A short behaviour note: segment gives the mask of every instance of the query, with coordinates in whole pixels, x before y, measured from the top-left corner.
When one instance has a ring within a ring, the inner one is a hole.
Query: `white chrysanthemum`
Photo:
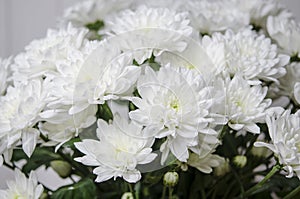
[[[1,59],[0,57],[0,96],[4,94],[7,88],[7,79],[10,74],[10,70],[9,66],[11,62],[11,59],[10,58],[6,59]]]
[[[26,51],[16,56],[14,60],[14,64],[12,66],[13,73],[13,77],[15,81],[20,81],[25,82],[29,79],[41,76],[48,76],[58,71],[65,70],[66,67],[76,66],[80,62],[81,64],[82,55],[81,51],[84,45],[87,41],[85,38],[87,31],[86,29],[78,29],[74,28],[70,23],[66,28],[63,28],[59,30],[48,30],[46,38],[41,39],[32,41],[25,49]]]
[[[196,146],[198,142],[197,137],[199,132],[204,133],[216,133],[208,127],[208,123],[214,121],[209,116],[209,109],[213,103],[211,92],[212,88],[207,86],[201,76],[183,68],[177,70],[168,66],[161,68],[156,74],[150,67],[146,67],[145,74],[140,77],[137,84],[137,89],[141,97],[133,97],[132,101],[138,109],[129,113],[130,118],[141,125],[145,126],[144,133],[148,136],[154,136],[157,138],[167,138],[165,142],[161,145],[161,151],[163,152],[162,163],[165,161],[170,151],[175,155],[178,160],[186,162],[189,156],[188,151],[188,147]]]
[[[57,144],[57,149],[63,144],[67,141],[79,135],[79,133],[84,132],[84,129],[89,127],[96,122],[96,118],[97,106],[92,105],[78,113],[73,115],[69,114],[69,110],[71,106],[61,107],[51,110],[45,111],[39,115],[47,122],[39,123],[39,128],[42,134],[46,136],[50,140],[43,145],[52,146]]]
[[[88,56],[99,44],[93,42],[89,43],[84,42],[80,48],[76,53],[76,57],[74,57],[73,64],[60,65],[55,73],[48,75],[45,81],[45,88],[47,91],[47,108],[40,115],[46,122],[39,125],[43,134],[47,136],[50,141],[46,144],[51,145],[58,144],[58,148],[62,144],[80,133],[84,127],[86,128],[93,124],[96,120],[95,116],[97,109],[97,105],[92,105],[85,107],[85,109],[79,111],[75,114],[71,114],[70,111],[74,104],[74,98],[76,94],[77,79],[84,62]]]
[[[29,178],[26,178],[25,174],[21,173],[21,171],[15,169],[14,173],[15,177],[15,181],[8,181],[7,184],[8,188],[3,190],[0,190],[0,199],[39,199],[43,192],[43,186],[39,184],[38,183],[36,175],[33,171],[30,173]]]
[[[260,147],[266,147],[273,151],[276,156],[278,157],[279,163],[283,165],[285,170],[288,172],[287,177],[292,177],[294,171],[300,180],[300,148],[299,150],[300,142],[300,111],[298,111],[294,114],[290,114],[290,110],[283,111],[283,109],[276,112],[270,116],[268,115],[266,119],[272,143],[256,142],[253,146]]]
[[[104,41],[88,58],[86,62],[83,65],[79,73],[77,78],[73,101],[73,105],[69,113],[71,114],[75,114],[85,109],[92,104],[104,104],[108,100],[112,100],[119,99],[120,97],[129,95],[132,93],[134,85],[141,72],[141,68],[137,66],[133,65],[133,59],[131,55],[127,54],[121,54],[117,48],[112,48],[111,43]]]
[[[267,21],[267,30],[272,39],[274,39],[283,50],[291,56],[298,56],[300,59],[300,23],[297,23],[294,19],[290,17],[289,13],[283,13],[283,14],[276,16],[270,16]]]
[[[189,26],[188,13],[177,13],[174,11],[167,8],[149,8],[142,6],[134,10],[126,10],[111,16],[105,21],[106,25],[106,31],[109,34],[113,34],[123,38],[121,44],[123,48],[130,50],[135,54],[134,59],[140,64],[141,64],[152,55],[153,49],[155,55],[159,54],[164,50],[178,51],[179,52],[183,51],[187,45],[187,38],[192,36],[193,30],[191,26]]]
[[[175,31],[188,37],[192,32],[192,28],[189,26],[188,13],[176,13],[175,11],[164,8],[149,8],[142,6],[134,10],[126,10],[119,13],[110,17],[106,22],[107,29],[112,31],[114,34],[119,34],[140,29],[144,29],[146,31],[152,28],[163,29]]]
[[[81,69],[85,61],[88,57],[98,46],[98,42],[89,42],[84,39],[78,49],[73,49],[71,54],[65,56],[67,57],[62,57],[57,59],[57,68],[55,73],[48,75],[45,81],[46,86],[45,88],[48,92],[47,105],[50,109],[55,108],[58,106],[64,106],[73,105],[73,101],[74,95],[76,88],[77,83],[77,79],[80,74]],[[61,55],[56,55],[59,56]]]
[[[280,89],[280,94],[290,97],[291,99],[295,99],[298,93],[297,90],[296,84],[299,83],[300,83],[300,63],[298,62],[293,62],[286,67],[287,72],[285,76],[284,76],[279,79],[280,83],[279,87]],[[296,86],[296,91],[295,89]]]
[[[42,76],[45,78],[43,82],[43,88],[47,93],[47,97],[45,100],[48,106],[40,116],[46,121],[48,138],[52,141],[56,142],[61,141],[61,144],[71,138],[71,136],[77,135],[80,129],[92,124],[92,120],[96,121],[95,116],[96,108],[93,106],[87,106],[85,111],[81,115],[79,110],[76,115],[68,114],[68,111],[72,108],[74,95],[77,83],[77,79],[83,64],[89,55],[98,45],[96,42],[89,42],[85,37],[87,30],[74,28],[70,23],[65,29],[55,30],[49,30],[46,38],[32,42],[29,46],[26,47],[26,52],[17,56],[15,60],[14,71],[15,69],[14,79],[24,81],[37,76]],[[60,131],[54,132],[59,129]]]
[[[252,84],[258,84],[259,80],[272,81],[278,82],[277,78],[283,76],[286,72],[284,67],[289,61],[289,56],[278,54],[277,50],[277,46],[271,43],[271,40],[263,35],[259,35],[247,28],[235,33],[229,30],[224,34],[217,33],[213,34],[211,38],[207,36],[204,37],[202,42],[209,56],[212,58],[216,57],[215,53],[215,49],[219,49],[220,56],[219,58],[213,60],[217,67],[219,67],[219,71],[224,71],[224,73],[233,76],[237,73],[243,74],[241,75]],[[226,60],[219,60],[222,56]],[[222,54],[223,49],[225,55]]]
[[[196,168],[202,172],[206,173],[210,173],[212,172],[212,168],[220,166],[221,163],[225,161],[224,158],[214,154],[215,150],[217,147],[221,142],[218,138],[219,134],[215,134],[209,135],[199,134],[198,137],[198,145],[190,148],[192,152],[189,157],[187,164],[191,166]]]
[[[18,85],[14,87],[8,87],[6,95],[0,98],[0,140],[4,139],[7,140],[7,144],[6,148],[10,148],[13,146],[22,138],[22,146],[25,153],[29,156],[31,156],[36,144],[39,133],[40,132],[32,127],[38,122],[39,118],[39,114],[43,109],[45,105],[44,98],[44,93],[42,89],[42,84],[40,80],[36,79],[31,81],[26,85]],[[0,146],[1,149],[4,146]]]
[[[141,179],[141,173],[136,169],[137,165],[151,163],[157,155],[153,153],[151,147],[154,140],[153,138],[146,138],[142,136],[142,126],[138,126],[132,122],[128,123],[127,119],[121,118],[118,114],[113,116],[115,117],[111,125],[102,120],[98,120],[97,136],[99,140],[86,139],[81,142],[75,143],[76,148],[86,155],[75,160],[90,166],[96,166],[93,172],[97,175],[96,182],[102,182],[112,178],[116,179],[117,177],[121,177],[128,182],[135,183]]]
[[[204,0],[200,1],[196,0],[188,0],[190,1],[185,1],[185,5],[182,7],[190,12],[191,22],[192,26],[196,29],[202,33],[212,33],[218,31],[224,31],[228,29],[238,30],[248,25],[250,20],[249,15],[243,12],[237,8],[233,1],[224,1],[220,0],[212,1]]]
[[[265,110],[269,107],[271,103],[271,99],[265,99],[267,93],[268,87],[262,87],[261,85],[251,86],[239,75],[235,75],[232,80],[227,79],[226,86],[226,92],[225,113],[228,117],[230,127],[235,130],[239,130],[243,129],[252,133],[260,133],[260,128],[255,123],[263,123],[265,116]]]
[[[100,21],[105,19],[109,14],[125,9],[130,7],[132,0],[109,0],[111,1],[103,0],[90,0],[86,1],[80,2],[69,8],[65,10],[63,18],[63,23],[68,24],[66,23],[72,22],[75,26],[79,27],[83,27],[88,24],[96,22],[98,20]]]
[[[264,28],[266,27],[266,23],[267,17],[272,15],[276,15],[283,9],[283,5],[277,0],[253,0],[249,1],[239,0],[232,0],[236,2],[237,9],[245,13],[249,13],[250,17],[251,23],[257,26]]]

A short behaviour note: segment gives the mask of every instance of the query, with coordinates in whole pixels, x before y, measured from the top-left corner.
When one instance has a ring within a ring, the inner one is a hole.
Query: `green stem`
[[[173,187],[169,186],[168,188],[169,192],[168,197],[170,199],[172,199],[173,191]]]
[[[48,138],[41,133],[40,132],[40,137],[44,142],[48,142],[50,140]]]
[[[140,191],[141,187],[141,183],[139,182],[137,183],[136,183],[134,188],[135,194],[135,199],[139,199]]]
[[[163,188],[162,199],[165,199],[166,193],[166,191],[167,187],[165,185]]]
[[[202,199],[206,199],[206,195],[203,187],[202,186],[200,192],[201,190],[201,197]]]
[[[131,184],[130,183],[126,183],[128,184],[129,191],[129,193],[130,191],[135,199],[135,193]]]
[[[252,187],[248,190],[242,194],[243,198],[247,197],[253,194],[265,184],[273,175],[281,169],[281,166],[279,165],[275,165],[272,169],[259,183]]]
[[[75,183],[76,183],[76,182],[72,176],[71,174],[69,177],[72,182]]]
[[[293,198],[296,194],[300,192],[300,186],[299,186],[291,192],[286,196],[282,199],[289,199]]]
[[[130,193],[134,194],[132,186],[130,183],[126,183],[128,184],[129,192],[132,192]]]
[[[222,139],[226,134],[229,130],[229,129],[228,125],[224,125],[222,129],[220,135],[219,133],[219,138]]]
[[[234,176],[236,179],[240,187],[241,194],[243,195],[245,191],[242,183],[239,176],[238,175],[235,170],[232,169],[233,171]]]

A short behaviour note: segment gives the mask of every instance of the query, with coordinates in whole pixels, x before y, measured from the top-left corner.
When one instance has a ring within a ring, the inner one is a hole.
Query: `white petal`
[[[260,133],[260,129],[257,125],[253,123],[254,124],[246,124],[244,128],[246,128],[244,129],[252,133],[259,134]]]
[[[235,130],[241,130],[244,126],[244,124],[234,124],[229,122],[228,124],[229,126],[230,127]]]
[[[271,151],[276,152],[277,151],[274,145],[262,142],[257,141],[257,142],[254,143],[254,146],[257,147],[265,147],[271,150]]]
[[[100,167],[98,167],[94,169],[93,172],[93,173],[97,175],[97,177],[95,181],[98,182],[102,182],[110,179],[110,178],[114,177],[114,173],[113,170],[109,169],[107,169]]]
[[[123,176],[124,180],[125,180],[130,183],[135,183],[141,179],[141,173],[137,170],[133,170],[135,171],[129,171],[123,174]]]
[[[295,99],[299,105],[300,103],[300,82],[297,82],[294,87],[294,95]]]
[[[32,154],[36,146],[38,137],[39,137],[40,132],[36,129],[30,128],[29,129],[25,129],[22,133],[22,147],[27,156],[30,157]]]

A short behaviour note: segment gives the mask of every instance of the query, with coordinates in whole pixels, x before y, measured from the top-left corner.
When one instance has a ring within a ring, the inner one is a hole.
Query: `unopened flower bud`
[[[55,160],[50,162],[50,166],[52,167],[54,171],[56,171],[59,176],[63,178],[68,177],[70,175],[71,171],[71,165],[68,163],[64,161],[60,160]]]
[[[132,193],[130,192],[126,192],[122,195],[121,199],[134,199],[134,197]]]
[[[41,196],[40,195],[39,199],[47,199],[48,197],[48,196],[44,191]]]
[[[176,172],[169,172],[165,173],[163,180],[164,185],[167,186],[173,187],[178,183],[179,177],[178,173]]]
[[[233,162],[237,167],[242,168],[246,165],[247,161],[247,157],[243,155],[238,155],[234,157]]]
[[[181,170],[183,171],[187,171],[188,169],[188,165],[186,163],[182,163],[180,166]]]
[[[229,160],[228,159],[224,159],[219,166],[214,168],[214,174],[217,176],[222,176],[229,172],[230,170]]]
[[[263,147],[252,147],[251,151],[250,151],[253,156],[260,158],[268,157],[272,152],[267,148]]]

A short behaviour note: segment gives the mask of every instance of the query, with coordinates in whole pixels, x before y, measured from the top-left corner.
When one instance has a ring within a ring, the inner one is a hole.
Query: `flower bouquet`
[[[89,198],[170,198],[291,198],[300,196],[300,26],[286,8],[276,0],[255,0],[251,1],[235,0],[163,0],[146,1],[142,0],[90,0],[81,2],[66,10],[57,28],[49,30],[46,37],[31,42],[21,54],[0,61],[0,165],[15,170],[16,181],[9,181],[7,189],[0,191],[0,198]],[[71,179],[72,183],[54,190],[39,182],[35,172],[41,166],[51,167],[62,178]]]

